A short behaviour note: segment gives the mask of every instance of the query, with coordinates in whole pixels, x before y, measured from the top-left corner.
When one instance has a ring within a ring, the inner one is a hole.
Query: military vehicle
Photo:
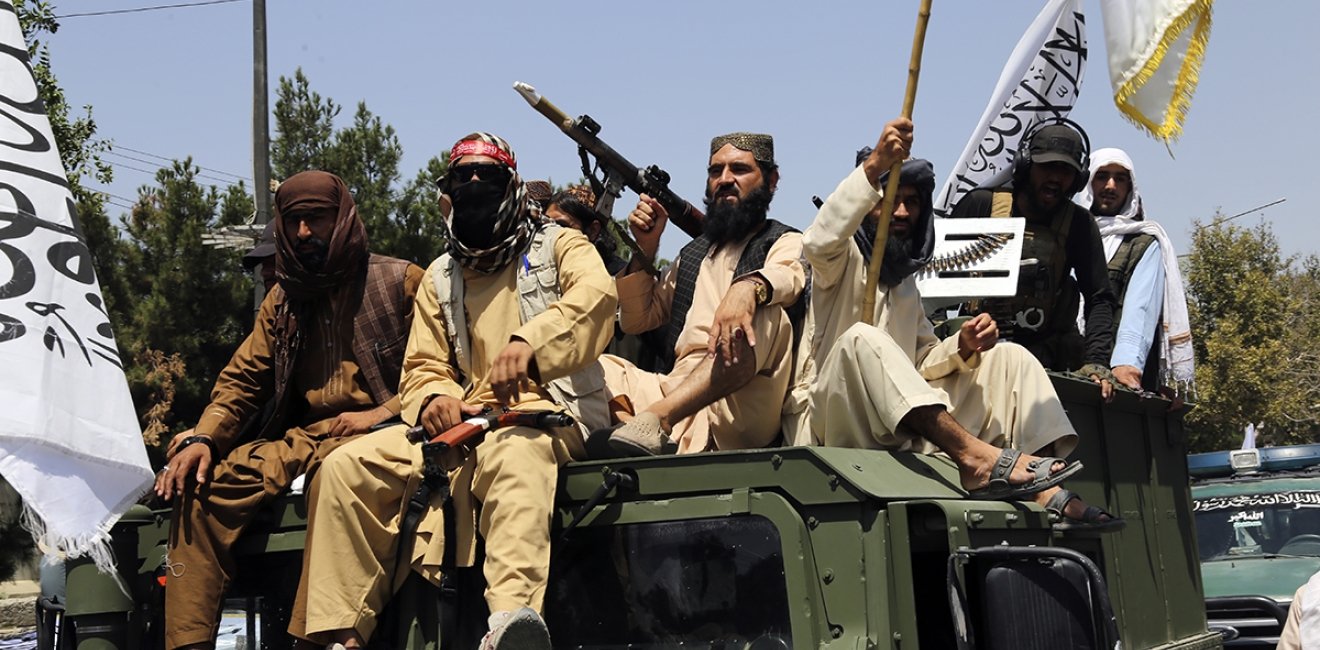
[[[1221,646],[1221,636],[1206,627],[1201,581],[1191,513],[1182,418],[1166,401],[1124,392],[1105,405],[1093,383],[1055,374],[1052,379],[1082,440],[1073,456],[1086,464],[1068,487],[1128,521],[1122,532],[1091,536],[1056,532],[1047,513],[1034,504],[969,500],[950,461],[920,454],[805,447],[572,463],[562,472],[546,616],[556,648],[691,648],[773,650],[792,648],[1212,648]],[[139,509],[122,519],[113,533],[124,590],[84,560],[67,564],[67,600],[44,603],[40,648],[161,648],[161,602],[170,580],[162,565],[170,512]],[[306,507],[301,496],[281,498],[237,548],[242,570],[230,594],[252,612],[248,639],[260,636],[262,648],[288,647],[284,628],[303,542]],[[425,650],[473,648],[486,623],[479,571],[459,570],[457,610],[441,607],[440,592],[414,574],[392,602],[371,647]]]
[[[1195,454],[1189,457],[1189,469],[1193,477],[1192,492],[1209,623],[1213,629],[1223,630],[1227,647],[1272,648],[1276,645],[1295,591],[1320,569],[1320,444]]]

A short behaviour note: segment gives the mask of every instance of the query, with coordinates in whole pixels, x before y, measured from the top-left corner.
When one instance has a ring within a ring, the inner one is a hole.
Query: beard
[[[739,240],[755,232],[758,227],[765,222],[773,194],[765,182],[735,203],[731,204],[719,199],[730,194],[727,190],[712,195],[708,192],[705,199],[706,217],[703,223],[703,232],[713,244],[719,244]]]
[[[314,272],[321,272],[328,257],[329,244],[325,241],[315,237],[310,238],[299,242],[295,255],[303,269]],[[309,250],[304,250],[303,246],[311,246]]]
[[[914,240],[909,233],[901,236],[891,233],[886,241],[885,252],[885,260],[910,260],[913,256]]]

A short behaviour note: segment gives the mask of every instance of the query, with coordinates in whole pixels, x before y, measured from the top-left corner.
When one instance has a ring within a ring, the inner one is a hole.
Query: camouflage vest
[[[549,223],[533,234],[527,252],[513,264],[522,263],[522,268],[517,272],[520,323],[524,324],[545,311],[561,298],[557,265],[554,258],[554,244],[563,227]],[[456,260],[446,252],[431,265],[430,271],[444,321],[447,340],[456,363],[461,385],[468,386],[472,366],[471,349],[464,298],[463,270]],[[556,403],[564,407],[577,421],[577,426],[584,436],[593,430],[610,426],[603,368],[598,362],[593,362],[582,369],[565,377],[540,384]]]

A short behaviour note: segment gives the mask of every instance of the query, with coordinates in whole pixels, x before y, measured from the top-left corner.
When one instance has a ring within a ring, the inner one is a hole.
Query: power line
[[[57,19],[125,14],[177,8],[185,8],[243,2],[248,0],[204,0],[197,2],[181,3],[112,10],[75,13],[53,16]]]
[[[112,144],[110,150],[112,152],[117,149],[121,149],[130,152],[155,158],[163,161],[174,162],[179,159],[148,152],[117,144]],[[234,177],[238,179],[252,182],[251,177],[199,165],[195,164],[199,169]]]
[[[133,161],[150,165],[154,165],[159,164],[154,161],[148,160],[113,152],[115,151],[107,151],[105,153]],[[231,179],[220,178],[199,172],[195,176],[202,178],[228,184],[233,183]],[[112,162],[111,164],[117,164]]]
[[[1213,227],[1252,213],[1281,203],[1287,201],[1286,196],[1272,202],[1258,206],[1231,216],[1221,218],[1214,221],[1205,227]]]

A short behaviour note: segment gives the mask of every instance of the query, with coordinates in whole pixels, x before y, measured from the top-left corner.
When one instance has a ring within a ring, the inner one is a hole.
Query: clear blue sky
[[[900,110],[918,1],[822,2],[488,2],[268,0],[270,85],[302,66],[314,89],[346,106],[340,118],[345,124],[360,99],[396,129],[404,149],[404,179],[469,130],[492,130],[512,142],[525,177],[569,181],[579,176],[575,146],[510,90],[515,79],[531,83],[573,116],[587,112],[603,125],[602,137],[638,164],[660,164],[673,174],[675,190],[695,203],[701,198],[710,136],[739,129],[773,133],[783,177],[771,214],[803,228],[814,214],[808,198],[827,194],[849,170],[854,150],[875,140],[884,122]],[[1088,130],[1095,147],[1118,146],[1132,154],[1149,216],[1163,223],[1183,253],[1189,245],[1192,219],[1208,220],[1218,208],[1228,215],[1287,196],[1288,202],[1237,221],[1245,225],[1270,221],[1285,253],[1320,253],[1317,216],[1306,195],[1320,143],[1316,121],[1320,106],[1320,2],[1220,0],[1196,98],[1174,155],[1119,117],[1110,88],[1098,0],[1084,0],[1091,54],[1074,118]],[[251,176],[251,4],[239,3],[112,16],[67,18],[52,42],[54,68],[73,105],[92,104],[101,135],[122,146],[171,157],[191,156],[202,166]],[[934,0],[914,118],[918,127],[915,154],[932,160],[942,178],[966,144],[1006,59],[1044,1]],[[55,0],[57,14],[165,4],[164,0]],[[129,198],[151,177],[127,167],[151,167],[113,155],[118,168],[110,193]],[[671,256],[685,240],[676,232],[666,236],[661,252]],[[636,198],[626,194],[615,215],[629,210]]]

